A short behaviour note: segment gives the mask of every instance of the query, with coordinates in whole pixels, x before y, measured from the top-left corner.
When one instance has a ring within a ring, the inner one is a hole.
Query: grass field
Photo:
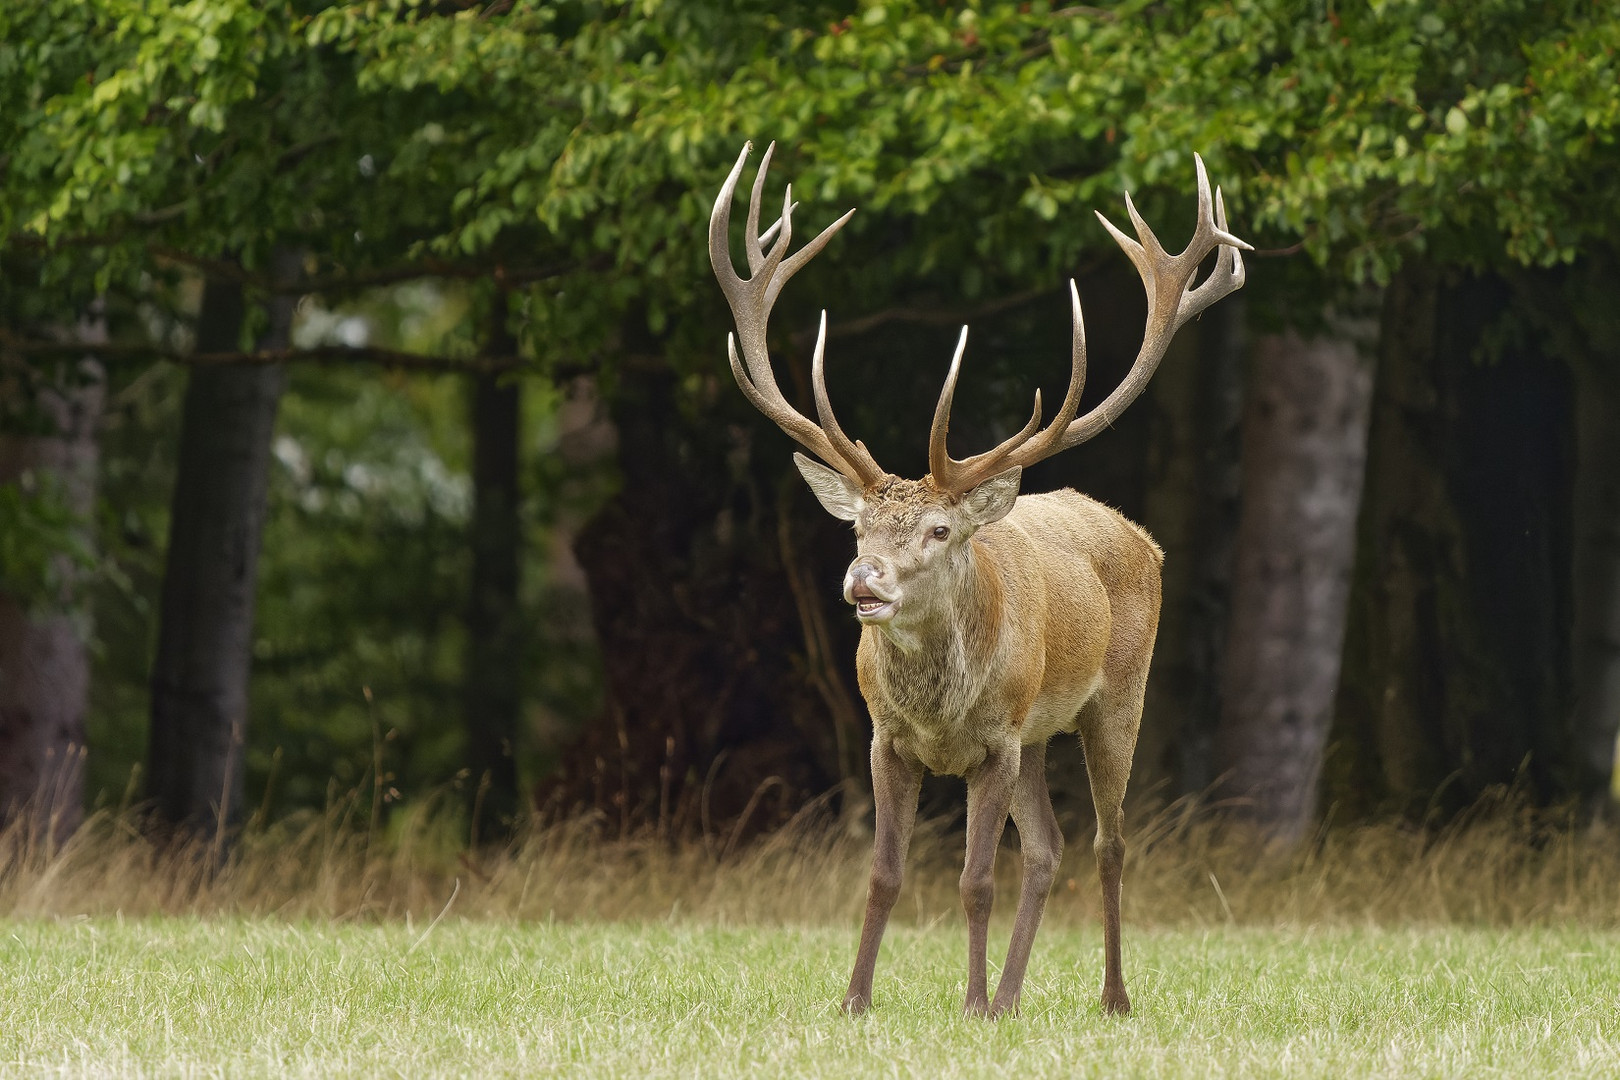
[[[0,833],[0,1076],[836,1076],[1359,1077],[1620,1076],[1620,829],[1503,805],[1439,830],[1388,824],[1336,829],[1283,853],[1188,815],[1164,814],[1137,827],[1125,885],[1126,974],[1137,1011],[1123,1021],[1100,1015],[1099,894],[1087,844],[1072,842],[1036,948],[1020,1018],[995,1022],[961,1019],[966,940],[956,892],[961,836],[934,822],[924,825],[877,974],[875,1011],[854,1021],[836,1012],[852,960],[871,848],[859,831],[811,823],[742,844],[725,835],[675,842],[655,834],[615,838],[590,821],[533,831],[504,849],[472,851],[439,818],[399,816],[385,832],[346,810],[246,831],[228,850],[154,847],[132,820],[101,814],[58,850],[17,829]],[[1000,858],[991,968],[1004,951],[1019,864],[1012,848]]]
[[[191,918],[12,920],[0,924],[0,1069],[11,1075],[778,1076],[1447,1077],[1620,1075],[1620,934],[1576,929],[1258,928],[1162,929],[1130,933],[1126,957],[1137,1012],[1125,1020],[1103,1018],[1094,1002],[1101,965],[1099,934],[1079,927],[1042,934],[1020,1018],[995,1022],[959,1018],[963,943],[960,926],[899,927],[885,947],[873,1014],[851,1021],[836,1012],[853,946],[853,928],[736,927],[674,923],[529,924],[446,919],[434,927]]]

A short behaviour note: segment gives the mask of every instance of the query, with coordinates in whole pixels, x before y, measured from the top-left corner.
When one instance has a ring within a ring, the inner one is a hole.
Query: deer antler
[[[729,221],[734,192],[752,145],[747,143],[721,188],[710,217],[709,246],[711,265],[733,313],[737,334],[728,336],[728,354],[734,378],[749,401],[799,443],[854,482],[868,488],[886,475],[861,442],[849,440],[835,419],[825,387],[824,368],[826,316],[823,310],[812,364],[812,383],[819,425],[795,410],[786,400],[774,378],[766,343],[766,330],[769,313],[786,282],[829,242],[855,211],[850,210],[792,256],[785,258],[791,236],[792,191],[788,186],[780,219],[763,233],[759,233],[759,215],[767,171],[774,149],[774,142],[765,151],[753,185],[746,223],[745,249],[751,277],[743,280],[734,269],[729,248]],[[768,251],[761,246],[777,233]]]
[[[1246,275],[1239,250],[1252,250],[1252,246],[1228,232],[1223,199],[1218,189],[1212,194],[1202,158],[1195,154],[1198,196],[1198,222],[1193,237],[1181,255],[1170,256],[1137,211],[1127,191],[1124,199],[1139,240],[1131,240],[1098,212],[1099,219],[1136,266],[1148,295],[1148,310],[1144,340],[1133,366],[1119,386],[1101,403],[1082,417],[1075,418],[1085,379],[1086,359],[1082,314],[1075,282],[1070,282],[1073,328],[1071,380],[1064,402],[1050,425],[1040,431],[1041,399],[1037,389],[1033,416],[1025,428],[992,450],[959,462],[949,457],[946,447],[950,411],[967,332],[963,331],[936,410],[930,436],[929,463],[935,484],[946,490],[962,494],[996,473],[1015,466],[1027,466],[1091,438],[1109,425],[1139,396],[1153,375],[1177,329],[1217,301],[1242,287]],[[1195,289],[1191,283],[1200,262],[1217,248],[1221,249],[1212,275]]]

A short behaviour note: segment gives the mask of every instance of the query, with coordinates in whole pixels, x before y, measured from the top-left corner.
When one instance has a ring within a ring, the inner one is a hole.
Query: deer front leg
[[[870,1007],[875,963],[886,925],[902,884],[905,861],[915,820],[922,771],[921,764],[898,755],[891,739],[880,730],[875,732],[870,753],[875,807],[875,843],[866,910],[857,957],[842,1008],[846,1013],[858,1014]]]
[[[1019,746],[991,748],[984,760],[967,776],[968,802],[966,860],[960,883],[961,897],[968,924],[969,973],[964,1015],[985,1015],[989,1009],[986,966],[987,934],[994,893],[993,865],[1008,815],[1019,771],[1020,757]]]
[[[1020,897],[1006,961],[990,1013],[993,1018],[1017,1010],[1033,942],[1043,915],[1048,895],[1062,859],[1064,840],[1051,804],[1045,770],[1046,743],[1024,745],[1010,812],[1018,831],[1024,864]]]

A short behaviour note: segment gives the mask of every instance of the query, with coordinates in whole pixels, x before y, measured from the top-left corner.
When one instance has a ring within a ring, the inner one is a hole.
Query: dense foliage
[[[1196,148],[1225,187],[1236,221],[1265,248],[1299,243],[1335,277],[1385,276],[1404,254],[1427,249],[1447,260],[1541,264],[1571,261],[1584,245],[1612,242],[1618,23],[1594,2],[1378,3],[1346,10],[1294,0],[1053,8],[1044,4],[742,6],[517,4],[459,10],[427,3],[102,3],[29,3],[0,15],[8,149],[3,217],[15,239],[36,238],[61,254],[60,272],[137,270],[156,247],[259,265],[273,243],[294,243],[345,272],[424,259],[572,263],[591,272],[578,286],[536,297],[530,326],[554,348],[574,348],[620,311],[644,311],[655,332],[710,291],[695,234],[717,179],[744,138],[780,141],[779,171],[794,180],[813,222],[849,204],[862,207],[842,249],[829,254],[873,302],[924,283],[967,297],[1049,280],[1109,245],[1087,212],[1137,190],[1149,220],[1177,220],[1155,198],[1185,193]],[[104,240],[91,261],[68,249]]]
[[[1223,187],[1235,229],[1275,259],[1260,258],[1251,303],[1261,321],[1311,320],[1326,300],[1389,277],[1413,256],[1456,267],[1584,266],[1620,241],[1620,16],[1593,0],[1336,4],[1314,0],[1131,0],[1091,7],[1028,3],[701,4],[260,0],[25,0],[0,10],[0,276],[4,364],[42,369],[61,357],[38,343],[101,295],[121,360],[115,374],[109,476],[141,479],[107,491],[100,740],[132,747],[166,519],[163,430],[177,421],[177,379],[145,372],[143,352],[185,352],[199,272],[241,277],[260,300],[274,248],[302,251],[309,280],[304,342],[332,340],[312,309],[370,312],[374,326],[400,326],[400,302],[368,291],[419,276],[470,282],[442,293],[468,321],[393,336],[390,344],[456,359],[475,350],[474,318],[494,284],[514,286],[523,361],[543,391],[530,419],[546,430],[565,376],[599,373],[610,393],[624,364],[651,363],[684,375],[679,405],[692,420],[723,373],[720,308],[699,241],[716,185],[745,139],[778,141],[772,200],[792,180],[801,236],[852,204],[862,210],[785,304],[779,327],[806,326],[811,303],[835,306],[834,321],[904,304],[944,309],[1042,288],[1119,257],[1089,210],[1120,216],[1124,188],[1174,245],[1186,233],[1195,149]],[[297,759],[294,802],[318,802],[328,775],[355,781],[372,760],[376,710],[411,743],[417,781],[445,779],[454,741],[443,721],[455,686],[467,461],[456,389],[348,371],[298,374],[284,415],[265,565],[253,760],[261,783],[278,746]],[[62,526],[39,495],[0,487],[0,587],[35,592]],[[540,435],[527,446],[535,549],[558,514],[595,506],[611,480],[563,475]],[[534,694],[577,721],[595,698],[571,638],[537,657]],[[537,625],[546,621],[546,568],[533,569],[526,602]],[[369,707],[360,695],[382,669],[396,675],[387,704]],[[127,758],[96,773],[114,790]]]

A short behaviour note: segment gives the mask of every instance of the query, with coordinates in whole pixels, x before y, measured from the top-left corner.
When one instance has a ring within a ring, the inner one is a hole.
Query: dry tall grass
[[[653,835],[606,840],[596,822],[582,820],[536,829],[501,851],[469,851],[432,800],[395,815],[386,833],[356,822],[353,799],[330,812],[247,829],[224,854],[198,846],[161,850],[144,837],[129,814],[96,814],[59,849],[50,849],[20,825],[0,834],[0,917],[187,914],[352,920],[462,918],[542,920],[695,920],[741,924],[853,924],[863,903],[871,840],[811,816],[733,851],[728,838],[672,843]],[[1277,852],[1188,805],[1172,808],[1134,827],[1125,888],[1126,920],[1133,925],[1455,922],[1489,925],[1569,923],[1620,927],[1620,830],[1608,825],[1576,825],[1570,816],[1532,811],[1504,797],[1437,831],[1390,824],[1329,829],[1295,851]],[[926,923],[957,917],[961,835],[927,823],[920,827],[897,919]],[[1088,838],[1073,831],[1048,919],[1072,924],[1098,918],[1099,898]],[[1014,896],[1018,860],[1010,853],[999,861],[1004,901]]]

